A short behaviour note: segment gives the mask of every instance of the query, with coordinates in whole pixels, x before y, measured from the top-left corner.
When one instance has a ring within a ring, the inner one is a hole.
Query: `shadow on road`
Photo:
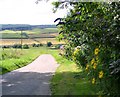
[[[50,72],[46,73],[32,72],[18,72],[14,71],[14,72],[7,73],[2,76],[2,95],[50,95],[51,93],[50,88],[49,84],[50,86],[50,82],[49,82],[53,75],[53,73],[48,73]]]

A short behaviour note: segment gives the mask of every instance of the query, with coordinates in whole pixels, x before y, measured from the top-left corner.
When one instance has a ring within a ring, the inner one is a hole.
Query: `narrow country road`
[[[3,75],[2,76],[2,81],[1,79],[2,85],[2,95],[51,95],[50,86],[50,80],[52,77],[57,67],[59,66],[55,60],[52,56],[53,55],[48,54],[44,54],[40,56],[34,61],[28,65],[24,67],[13,71],[9,73],[7,73]]]

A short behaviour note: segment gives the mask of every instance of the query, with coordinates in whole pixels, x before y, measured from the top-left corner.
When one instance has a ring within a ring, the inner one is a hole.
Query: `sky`
[[[66,10],[62,10],[62,9],[57,11],[57,13],[53,13],[52,9],[53,7],[54,6],[50,3],[54,0],[50,0],[46,3],[45,1],[40,1],[38,4],[34,3],[38,0],[0,0],[0,24],[29,24],[33,25],[48,24],[54,24],[54,21],[56,18],[63,17],[67,14],[67,11]]]

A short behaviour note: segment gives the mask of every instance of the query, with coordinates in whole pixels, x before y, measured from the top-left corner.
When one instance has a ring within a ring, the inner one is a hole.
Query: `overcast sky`
[[[66,11],[64,10],[59,10],[58,12],[54,14],[52,11],[53,6],[51,5],[51,1],[54,1],[52,0],[51,0],[48,2],[47,3],[44,1],[39,2],[39,4],[34,3],[38,0],[0,0],[0,24],[32,24],[36,25],[43,24],[54,24],[54,20],[59,17],[64,17],[66,15]]]

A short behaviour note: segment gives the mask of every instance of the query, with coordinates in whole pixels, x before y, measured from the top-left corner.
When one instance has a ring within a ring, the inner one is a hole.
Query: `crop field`
[[[34,29],[25,31],[22,32],[27,32],[25,33],[30,34],[35,33],[33,34],[42,33],[54,33],[58,32],[57,28],[45,28],[43,29],[37,28]],[[17,31],[7,30],[3,30],[5,31],[0,31],[0,33],[21,33],[21,31]]]
[[[22,31],[23,35],[22,33],[22,36],[21,35],[21,31],[14,31],[8,30],[0,31],[0,45],[9,45],[20,44],[21,42],[21,37],[22,37],[22,43],[25,44],[34,44],[32,43],[40,44],[38,43],[46,44],[48,42],[52,42],[52,44],[61,44],[65,43],[61,41],[60,43],[56,38],[57,35],[58,37],[58,32],[57,28],[48,28],[40,29],[36,28],[36,29],[26,31]]]
[[[56,28],[47,28],[41,29],[35,28],[37,29],[34,29],[26,32],[31,33],[54,33],[58,32],[58,29]]]
[[[64,42],[63,41],[59,42],[59,41],[55,39],[57,38],[37,38],[35,39],[22,39],[24,45],[25,44],[31,44],[36,43],[36,44],[40,43],[45,44],[48,42],[52,42],[52,44],[64,44]],[[0,45],[9,45],[20,44],[21,43],[21,39],[3,39],[1,40],[0,41]]]
[[[1,38],[4,39],[20,39],[21,37],[25,39],[32,38],[53,38],[57,36],[58,35],[58,31],[57,28],[48,28],[40,29],[36,28],[36,29],[24,31],[20,32],[22,31],[14,31],[8,30],[0,31],[0,40]]]

